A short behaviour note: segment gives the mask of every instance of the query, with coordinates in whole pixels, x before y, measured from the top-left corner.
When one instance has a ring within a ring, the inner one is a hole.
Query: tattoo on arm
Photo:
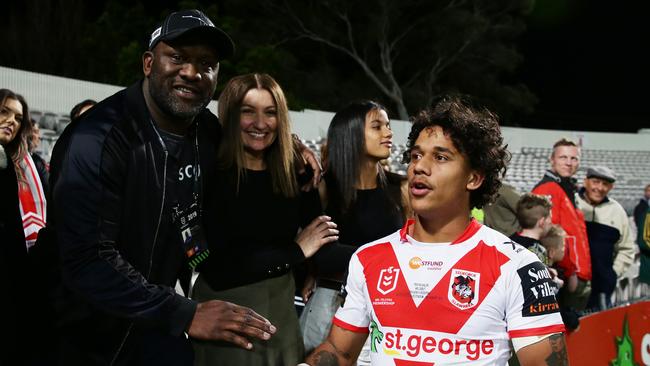
[[[313,356],[314,366],[339,366],[339,364],[338,359],[336,355],[328,351],[323,350],[319,352]]]
[[[350,354],[339,349],[334,343],[327,339],[326,342],[334,351],[326,350],[322,350],[318,352],[313,355],[313,362],[312,360],[314,366],[339,366],[339,357],[349,361],[352,357]]]
[[[326,342],[332,347],[339,356],[347,360],[351,359],[352,356],[349,353],[341,351],[341,350],[328,339]]]
[[[552,350],[550,355],[546,359],[547,365],[552,366],[569,366],[565,340],[563,334],[553,334],[548,339]]]

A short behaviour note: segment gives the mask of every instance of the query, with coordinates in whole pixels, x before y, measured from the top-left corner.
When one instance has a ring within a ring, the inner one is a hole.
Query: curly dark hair
[[[458,151],[467,158],[471,168],[485,175],[482,185],[470,193],[470,203],[471,207],[481,208],[494,200],[497,192],[502,184],[501,180],[507,170],[506,164],[510,161],[511,155],[504,144],[496,114],[483,107],[479,107],[467,97],[455,96],[448,96],[443,98],[432,108],[421,111],[413,120],[413,124],[408,137],[407,148],[403,155],[402,162],[409,163],[411,150],[420,134],[424,129],[436,126],[441,127],[446,135],[451,139]]]

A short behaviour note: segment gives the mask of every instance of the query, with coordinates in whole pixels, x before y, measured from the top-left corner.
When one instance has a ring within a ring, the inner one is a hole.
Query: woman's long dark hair
[[[327,209],[345,213],[356,200],[356,185],[359,179],[362,156],[366,153],[365,138],[365,124],[368,113],[373,110],[385,110],[384,106],[372,101],[359,101],[348,105],[336,113],[330,124],[327,135],[327,154],[325,164],[327,171],[325,178],[327,189]],[[378,177],[380,185],[385,185],[386,179],[385,172],[378,164]]]
[[[3,107],[8,99],[13,99],[18,101],[22,105],[23,111],[23,115],[19,130],[15,138],[4,146],[7,155],[11,157],[13,163],[16,168],[26,153],[28,153],[27,142],[28,141],[32,131],[31,122],[28,105],[22,96],[8,89],[0,89],[0,107]],[[22,174],[20,169],[16,169],[16,172],[20,181],[22,181]]]

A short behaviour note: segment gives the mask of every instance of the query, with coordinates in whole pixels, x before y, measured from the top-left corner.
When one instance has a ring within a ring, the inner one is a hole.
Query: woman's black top
[[[299,227],[305,227],[322,212],[317,190],[301,192],[294,198],[288,198],[273,192],[271,177],[269,171],[259,171],[247,170],[245,176],[240,179],[239,192],[237,192],[235,174],[234,170],[218,170],[210,181],[215,183],[212,187],[203,187],[208,205],[205,209],[211,211],[210,217],[217,218],[207,225],[206,233],[210,251],[209,257],[198,269],[214,290],[222,290],[257,282],[269,278],[284,275],[305,260],[302,250],[294,240]]]
[[[339,243],[324,246],[314,257],[318,275],[323,277],[338,278],[346,271],[350,259],[355,250],[360,246],[388,235],[400,229],[404,223],[404,213],[401,198],[401,184],[405,177],[394,173],[386,173],[386,185],[382,187],[379,183],[375,189],[357,190],[357,198],[345,212],[341,212],[336,202],[328,202],[328,206],[325,211],[339,227]]]

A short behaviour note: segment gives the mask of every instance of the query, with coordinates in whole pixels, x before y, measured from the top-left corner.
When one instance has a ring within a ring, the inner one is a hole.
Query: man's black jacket
[[[53,189],[47,236],[58,243],[62,286],[55,296],[59,315],[59,329],[76,339],[74,347],[87,352],[101,364],[110,363],[129,346],[129,336],[141,329],[177,336],[182,335],[192,320],[197,303],[175,293],[174,287],[179,275],[187,265],[181,244],[167,238],[177,234],[164,207],[170,194],[166,176],[172,174],[164,147],[155,128],[142,93],[142,81],[102,101],[64,131],[53,152],[50,184]],[[217,118],[205,108],[197,117],[200,167],[213,167],[220,131]]]

